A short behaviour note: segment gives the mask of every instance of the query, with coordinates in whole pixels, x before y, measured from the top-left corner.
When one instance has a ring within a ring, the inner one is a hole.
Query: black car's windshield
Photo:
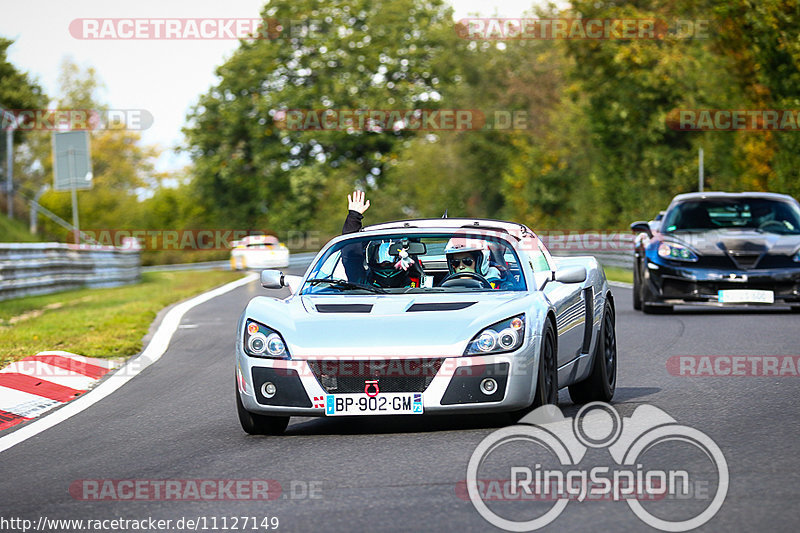
[[[687,231],[704,231],[718,229],[746,229],[779,234],[800,234],[800,208],[789,202],[760,198],[750,198],[689,200],[676,205],[666,214],[662,227],[664,232]]]
[[[495,291],[524,291],[527,287],[518,256],[510,242],[497,236],[473,234],[455,230],[449,234],[405,233],[377,236],[355,236],[330,247],[314,265],[300,293],[311,294],[435,293]]]

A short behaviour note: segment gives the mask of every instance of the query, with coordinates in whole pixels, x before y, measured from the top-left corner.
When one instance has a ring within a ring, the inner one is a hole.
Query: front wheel
[[[549,404],[556,405],[558,397],[558,381],[556,359],[556,347],[554,330],[551,322],[547,320],[541,347],[537,384],[533,407],[535,408],[540,406]]]
[[[638,261],[634,260],[633,277],[633,287],[632,294],[633,292],[632,302],[634,310],[642,310],[641,289],[641,278]]]
[[[617,350],[615,330],[615,316],[613,308],[610,303],[606,302],[599,336],[594,353],[594,359],[591,373],[588,378],[581,382],[569,386],[569,393],[573,402],[577,404],[588,403],[594,401],[600,401],[609,402],[614,395],[616,383],[617,357]]]
[[[650,303],[656,299],[650,288],[650,284],[646,278],[640,276],[640,298],[642,310],[645,314],[667,314],[673,312],[673,306],[669,305],[660,305]]]
[[[286,416],[274,416],[260,415],[248,411],[244,408],[237,385],[236,390],[236,398],[237,410],[240,423],[245,432],[254,435],[281,435],[285,430],[288,425],[290,417]]]

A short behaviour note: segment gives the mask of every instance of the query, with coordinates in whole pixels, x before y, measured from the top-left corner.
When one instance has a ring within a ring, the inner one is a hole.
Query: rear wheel
[[[245,432],[254,435],[279,435],[283,433],[288,425],[290,416],[273,416],[261,415],[250,412],[245,409],[241,400],[240,394],[237,385],[236,390],[236,398],[237,410],[240,423]]]
[[[617,363],[617,350],[615,330],[615,314],[612,306],[608,301],[605,305],[600,334],[596,346],[592,371],[588,378],[581,382],[569,386],[569,393],[573,402],[577,404],[588,403],[594,401],[602,401],[607,402],[611,400],[615,392]]]

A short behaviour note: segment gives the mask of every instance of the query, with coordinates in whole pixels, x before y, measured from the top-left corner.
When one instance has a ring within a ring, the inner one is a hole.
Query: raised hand
[[[363,214],[370,206],[369,200],[365,201],[365,193],[362,191],[355,190],[352,195],[348,194],[348,209]]]

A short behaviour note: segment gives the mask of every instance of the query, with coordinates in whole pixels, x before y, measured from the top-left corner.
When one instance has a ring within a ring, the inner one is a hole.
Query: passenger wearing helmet
[[[499,270],[490,264],[491,255],[489,245],[485,240],[468,237],[455,237],[450,239],[445,248],[449,273],[444,281],[461,277],[472,277],[479,280],[484,278],[492,288],[499,288],[502,280],[502,276]]]
[[[408,242],[397,242],[375,241],[368,243],[366,251],[368,268],[367,273],[367,283],[373,285],[385,288],[420,287],[424,276],[419,260],[407,253]]]

